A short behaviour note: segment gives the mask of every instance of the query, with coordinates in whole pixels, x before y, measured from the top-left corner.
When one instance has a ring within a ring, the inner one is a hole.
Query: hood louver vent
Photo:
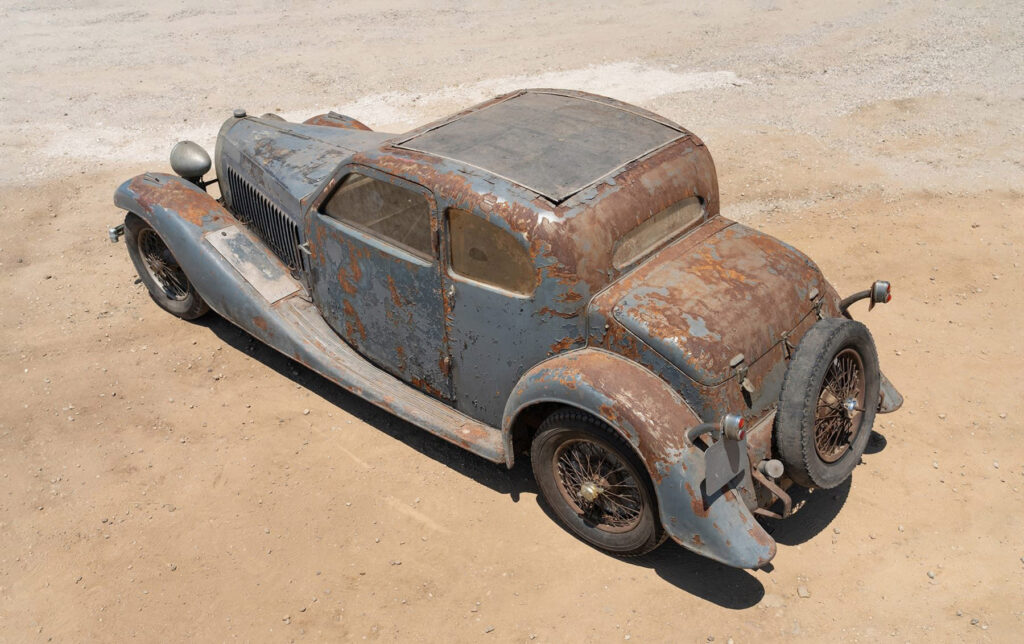
[[[268,198],[239,176],[230,166],[226,169],[231,200],[230,206],[235,215],[259,236],[290,269],[295,270],[307,268],[303,254],[298,247],[303,242],[299,226],[284,214],[282,210],[270,202]]]

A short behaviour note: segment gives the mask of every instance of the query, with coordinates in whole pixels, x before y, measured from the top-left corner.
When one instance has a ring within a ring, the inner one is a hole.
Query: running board
[[[315,306],[299,297],[293,296],[279,302],[272,308],[279,315],[283,327],[291,331],[287,347],[280,347],[270,338],[266,342],[354,394],[454,444],[495,463],[505,463],[505,453],[501,431],[478,421],[423,393],[375,366],[340,339],[324,320]]]

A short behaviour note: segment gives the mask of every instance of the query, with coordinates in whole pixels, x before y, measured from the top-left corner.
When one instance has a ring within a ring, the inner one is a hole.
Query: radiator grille
[[[227,171],[231,202],[231,207],[235,215],[255,232],[289,268],[296,270],[306,268],[303,255],[299,249],[302,239],[299,226],[246,180],[241,178],[232,167],[228,167]]]

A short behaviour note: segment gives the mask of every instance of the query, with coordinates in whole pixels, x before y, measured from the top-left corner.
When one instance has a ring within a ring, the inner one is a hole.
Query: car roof
[[[502,99],[468,111],[392,143],[397,148],[421,152],[473,166],[524,187],[557,204],[615,172],[627,164],[689,134],[686,130],[654,115],[625,104],[579,92],[552,90],[524,90]]]

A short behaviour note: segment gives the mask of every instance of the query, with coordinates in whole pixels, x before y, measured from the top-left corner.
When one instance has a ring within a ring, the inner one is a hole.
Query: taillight
[[[870,290],[870,298],[869,311],[875,304],[882,303],[888,303],[892,300],[891,285],[889,281],[878,280],[873,283]]]

